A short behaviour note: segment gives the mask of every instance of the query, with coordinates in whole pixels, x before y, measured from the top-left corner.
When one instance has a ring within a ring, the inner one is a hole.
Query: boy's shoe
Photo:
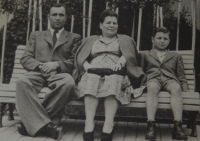
[[[148,122],[147,128],[147,132],[145,136],[145,139],[156,139],[156,128],[155,121],[148,121],[147,124]]]
[[[187,138],[188,140],[187,135],[186,136],[184,132],[183,131],[182,126],[182,122],[180,121],[174,121],[174,132],[172,138],[172,139],[181,140],[187,140]]]

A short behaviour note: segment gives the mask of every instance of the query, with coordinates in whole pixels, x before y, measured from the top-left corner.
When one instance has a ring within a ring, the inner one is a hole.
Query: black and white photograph
[[[179,141],[200,141],[200,0],[0,0],[0,141]]]

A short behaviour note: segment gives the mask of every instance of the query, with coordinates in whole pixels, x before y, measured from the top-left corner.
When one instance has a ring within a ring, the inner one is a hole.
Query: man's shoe
[[[27,131],[23,123],[22,122],[18,122],[16,125],[17,129],[20,134],[24,136],[28,135]]]
[[[85,132],[83,133],[83,137],[84,141],[93,141],[94,139],[94,130],[91,132]]]
[[[172,138],[172,139],[181,140],[187,140],[188,139],[184,132],[183,131],[182,126],[182,122],[180,121],[174,121],[174,132]]]
[[[50,123],[46,125],[46,131],[48,135],[54,139],[60,139],[61,138],[62,130],[63,127],[52,123]]]
[[[145,136],[145,139],[156,139],[156,128],[155,121],[148,121],[147,130],[147,132]]]

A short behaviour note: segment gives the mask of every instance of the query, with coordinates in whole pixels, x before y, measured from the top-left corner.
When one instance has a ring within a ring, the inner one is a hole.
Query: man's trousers
[[[39,72],[28,72],[28,73],[23,76],[24,77],[19,78],[16,84],[16,107],[23,124],[25,125],[27,131],[30,136],[34,136],[40,129],[50,122],[57,124],[58,122],[62,117],[62,115],[64,111],[65,106],[75,92],[75,84],[73,79],[71,75],[67,73],[54,74],[54,75],[47,74],[43,74]],[[52,90],[46,94],[43,102],[41,104],[41,102],[38,97],[38,93],[42,90],[41,89],[46,86]]]

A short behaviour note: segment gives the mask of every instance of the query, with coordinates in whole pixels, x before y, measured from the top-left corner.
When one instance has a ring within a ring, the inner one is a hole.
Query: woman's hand
[[[122,69],[122,65],[119,63],[116,64],[112,66],[111,67],[111,68],[113,71],[117,71]]]
[[[86,61],[83,63],[83,67],[86,72],[89,68],[92,68],[92,65],[89,64],[88,61]]]

